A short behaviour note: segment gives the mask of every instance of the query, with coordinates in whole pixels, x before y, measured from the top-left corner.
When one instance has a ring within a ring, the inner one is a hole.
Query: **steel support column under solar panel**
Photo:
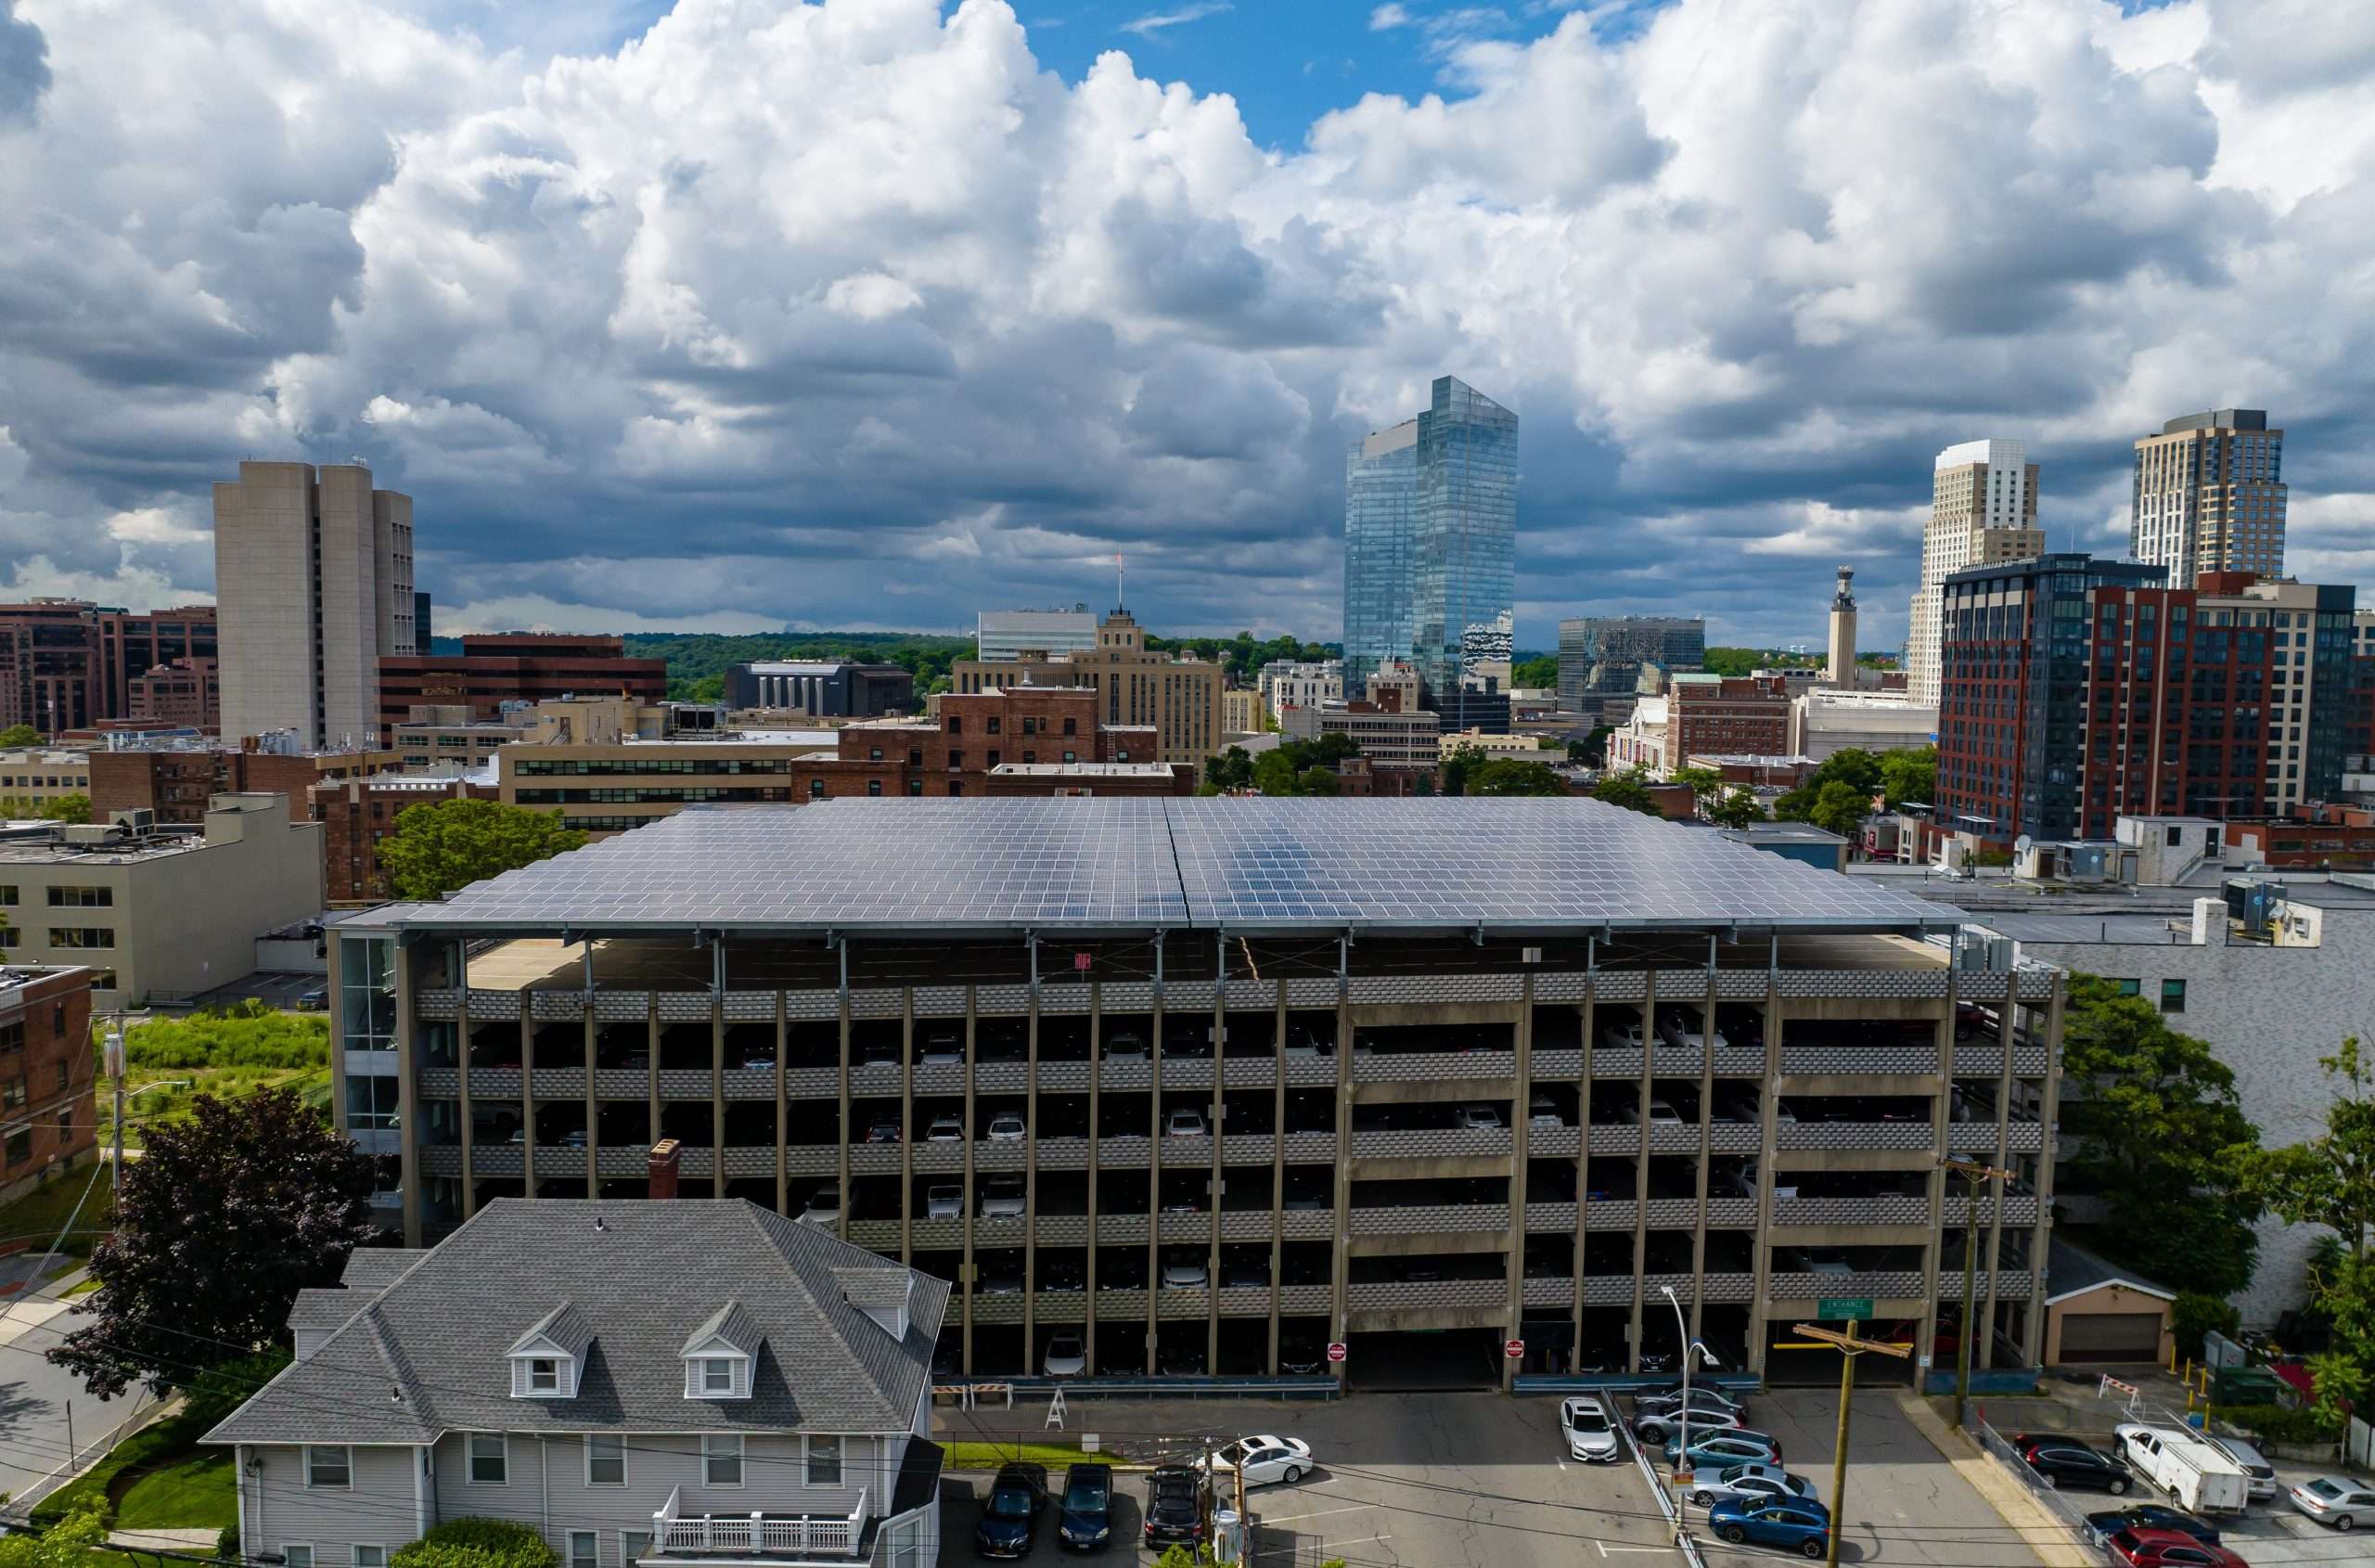
[[[1282,1223],[1285,1155],[1288,1136],[1286,1057],[1289,986],[1285,978],[1276,979],[1272,1027],[1272,1048],[1275,1059],[1273,1080],[1274,1101],[1270,1207],[1271,1211],[1269,1256],[1270,1301],[1267,1320],[1267,1352],[1265,1369],[1266,1375],[1278,1374],[1280,1327],[1279,1292],[1283,1286]]]
[[[1763,1375],[1772,1335],[1765,1317],[1770,1296],[1775,1193],[1779,1178],[1778,1164],[1778,1133],[1780,1081],[1786,1009],[1778,990],[1778,937],[1771,950],[1763,1009],[1765,1062],[1761,1086],[1758,1173],[1754,1200],[1757,1206],[1752,1254],[1753,1286],[1747,1328],[1747,1362],[1749,1371]]]
[[[1505,1337],[1522,1341],[1524,1254],[1527,1233],[1525,1219],[1528,1192],[1528,1168],[1534,976],[1531,970],[1522,972],[1519,1009],[1514,1031],[1514,1090],[1509,1117],[1512,1132],[1512,1158],[1506,1193],[1511,1222],[1505,1262],[1505,1286],[1510,1313]],[[1500,1367],[1503,1392],[1511,1389],[1520,1362],[1505,1356]]]
[[[1089,983],[1088,1098],[1087,1214],[1084,1353],[1091,1376],[1102,1371],[1098,1348],[1098,1315],[1096,1308],[1099,1291],[1098,1262],[1101,1249],[1098,1242],[1101,1213],[1100,1185],[1101,1086],[1103,1052],[1102,981],[1093,980]]]
[[[1219,1372],[1219,1327],[1223,1283],[1220,1253],[1223,1228],[1222,1209],[1225,1194],[1224,1153],[1227,1131],[1223,1120],[1223,1086],[1226,1077],[1226,934],[1215,932],[1215,971],[1213,1010],[1209,1018],[1212,1078],[1207,1112],[1212,1146],[1206,1206],[1209,1215],[1207,1274],[1208,1327],[1205,1370],[1213,1375]]]
[[[1348,983],[1342,967],[1344,946],[1340,944],[1340,973],[1336,1014],[1337,1064],[1334,1206],[1335,1240],[1331,1270],[1331,1343],[1348,1342],[1349,1217],[1353,1140],[1352,1074],[1354,1039],[1352,1029]],[[1341,1389],[1348,1379],[1348,1364],[1341,1362],[1331,1364]]]
[[[975,988],[969,983],[965,986],[965,1009],[961,1040],[962,1127],[964,1211],[960,1225],[962,1242],[961,1276],[965,1288],[964,1334],[965,1342],[963,1370],[969,1376],[974,1370],[974,1303],[981,1282],[973,1232],[981,1202],[975,1163],[976,1108],[973,1070],[976,1058],[975,1014]],[[845,1086],[842,1110],[845,1129],[848,1112]]]

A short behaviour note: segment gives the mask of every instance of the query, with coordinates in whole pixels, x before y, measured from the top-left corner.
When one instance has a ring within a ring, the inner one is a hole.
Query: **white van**
[[[2200,1513],[2240,1513],[2250,1498],[2250,1476],[2221,1450],[2192,1433],[2136,1423],[2122,1423],[2114,1427],[2115,1447],[2129,1467],[2188,1510]]]

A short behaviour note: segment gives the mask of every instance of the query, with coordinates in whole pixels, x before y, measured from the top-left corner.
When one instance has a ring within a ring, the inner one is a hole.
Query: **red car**
[[[2132,1568],[2249,1568],[2243,1558],[2222,1546],[2213,1545],[2176,1530],[2150,1528],[2125,1528],[2110,1535],[2105,1543],[2111,1561]]]

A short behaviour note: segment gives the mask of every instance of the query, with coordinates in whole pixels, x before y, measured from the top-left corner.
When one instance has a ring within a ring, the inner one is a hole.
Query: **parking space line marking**
[[[1343,1508],[1331,1509],[1290,1516],[1274,1516],[1263,1514],[1257,1516],[1260,1525],[1267,1527],[1290,1523],[1304,1520],[1319,1518],[1345,1512],[1357,1511],[1376,1505],[1365,1503],[1355,1503]]]

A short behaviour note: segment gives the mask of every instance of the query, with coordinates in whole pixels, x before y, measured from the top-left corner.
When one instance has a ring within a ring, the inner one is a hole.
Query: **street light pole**
[[[2016,1173],[2001,1170],[1975,1161],[1942,1155],[1940,1163],[1948,1173],[1961,1177],[1967,1184],[1964,1237],[1965,1266],[1963,1292],[1960,1305],[1961,1320],[1958,1349],[1958,1372],[1955,1403],[1955,1426],[1958,1431],[1964,1426],[1976,1321],[1974,1304],[1976,1281],[1976,1233],[1974,1220],[1980,1185],[1990,1179],[2017,1180]]]
[[[1850,1318],[1844,1334],[1806,1324],[1795,1325],[1795,1332],[1839,1348],[1842,1354],[1840,1407],[1836,1430],[1830,1518],[1826,1535],[1827,1568],[1837,1568],[1843,1509],[1843,1490],[1849,1442],[1852,1395],[1854,1387],[1855,1356],[1873,1350],[1903,1360],[1912,1355],[1909,1347],[1859,1339],[1855,1333],[1856,1320]]]
[[[120,1029],[111,1026],[106,1037],[104,1053],[106,1069],[112,1080],[114,1122],[112,1141],[111,1207],[120,1202],[124,1145],[125,1093],[125,1053],[123,1038]]]

